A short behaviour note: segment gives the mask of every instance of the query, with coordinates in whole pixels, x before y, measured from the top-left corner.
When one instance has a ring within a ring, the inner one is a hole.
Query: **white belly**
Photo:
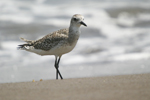
[[[72,50],[75,46],[77,42],[77,41],[72,44],[73,45],[63,44],[59,44],[53,48],[51,48],[51,49],[47,51],[39,49],[31,48],[33,49],[27,49],[29,50],[25,49],[28,51],[33,52],[35,53],[43,56],[44,55],[55,55],[59,56],[69,52],[72,51]]]

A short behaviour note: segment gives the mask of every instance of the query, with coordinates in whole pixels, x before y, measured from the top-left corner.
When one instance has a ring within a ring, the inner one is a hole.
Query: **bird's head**
[[[78,27],[80,27],[82,25],[87,26],[84,22],[84,17],[83,16],[79,14],[75,14],[75,16],[74,14],[71,20],[71,25]]]

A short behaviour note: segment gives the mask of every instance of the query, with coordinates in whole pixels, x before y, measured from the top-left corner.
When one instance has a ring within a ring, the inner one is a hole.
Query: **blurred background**
[[[93,77],[111,75],[133,74],[144,73],[150,73],[150,17],[150,0],[1,0],[0,3],[0,83],[15,82],[20,82],[44,79],[55,79],[54,56],[41,56],[25,51],[17,50],[17,45],[25,43],[18,38],[23,37],[30,40],[38,39],[47,34],[60,29],[69,27],[71,17],[75,14],[82,14],[85,18],[85,22],[88,27],[81,27],[82,33],[78,42],[74,50],[71,52],[63,56],[60,63],[60,70],[64,78],[65,79],[69,78],[86,77]]]

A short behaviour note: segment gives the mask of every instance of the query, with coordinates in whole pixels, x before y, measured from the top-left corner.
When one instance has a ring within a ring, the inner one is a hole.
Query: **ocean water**
[[[24,43],[25,42],[20,41],[19,37],[23,37],[27,39],[32,40],[38,39],[49,33],[57,30],[63,28],[69,27],[70,22],[70,18],[75,14],[82,14],[85,18],[85,22],[88,27],[81,26],[82,33],[78,42],[74,50],[71,52],[63,56],[60,63],[60,70],[65,78],[90,77],[112,75],[130,74],[145,73],[150,73],[150,62],[149,64],[150,56],[150,0],[78,0],[74,1],[70,0],[56,0],[58,1],[52,0],[2,0],[0,3],[0,70],[0,83],[15,82],[32,81],[32,79],[38,80],[43,79],[55,79],[54,56],[41,56],[25,51],[17,50],[17,45]]]

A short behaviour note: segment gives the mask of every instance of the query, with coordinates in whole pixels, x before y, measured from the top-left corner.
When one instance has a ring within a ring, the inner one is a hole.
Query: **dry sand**
[[[45,80],[36,82],[32,82],[12,83],[8,83],[0,84],[0,100],[150,100],[150,74],[140,74],[136,75],[131,75],[111,76],[102,77],[86,78],[73,79],[55,80]]]

